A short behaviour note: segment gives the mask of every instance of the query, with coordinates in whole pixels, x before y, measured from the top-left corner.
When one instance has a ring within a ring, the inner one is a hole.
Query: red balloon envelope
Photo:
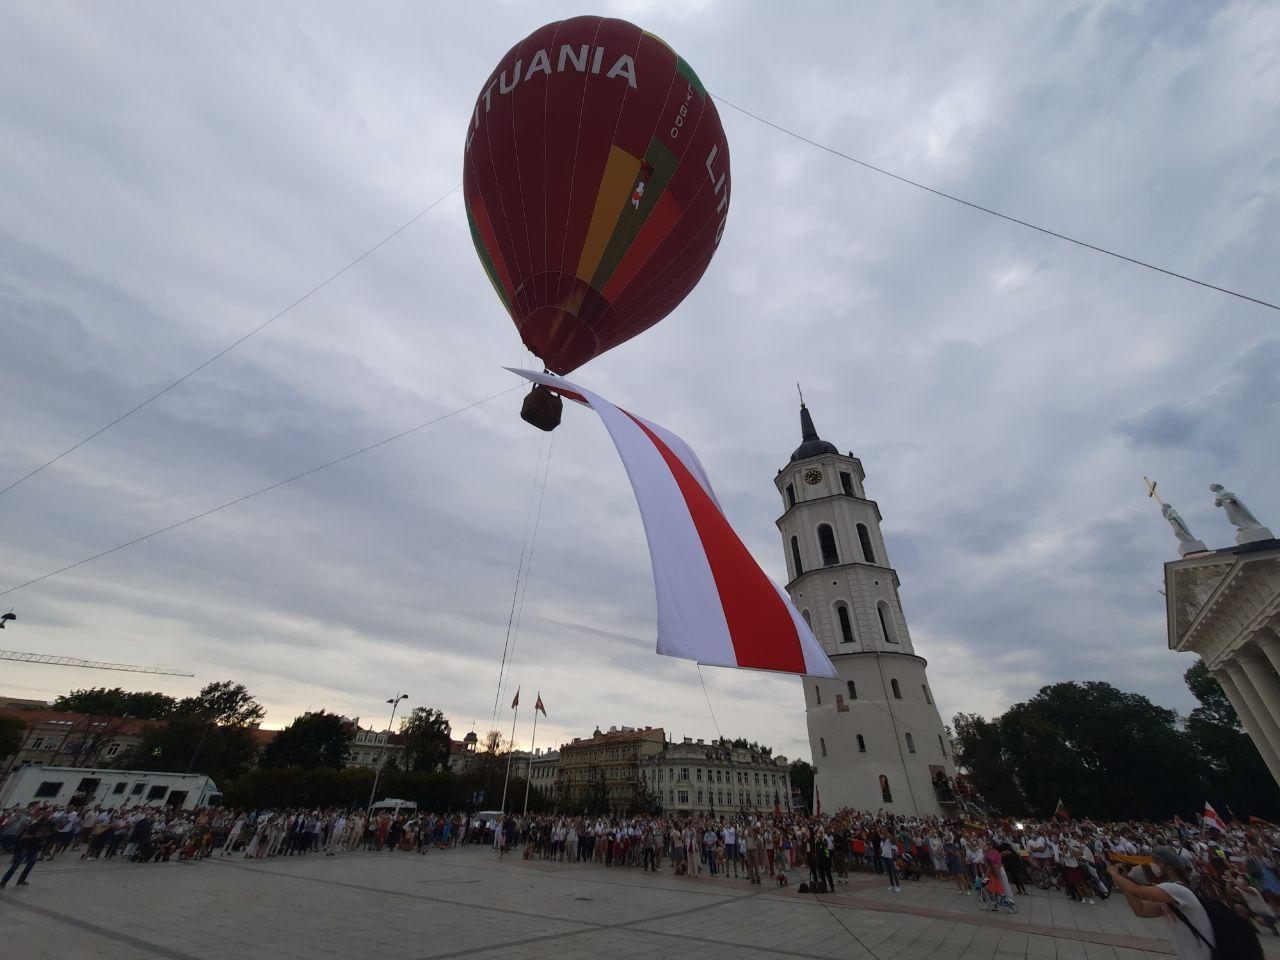
[[[730,194],[729,151],[717,109],[692,68],[660,39],[623,20],[580,17],[544,25],[507,52],[482,89],[468,130],[464,161],[464,196],[474,242],[483,265],[528,348],[554,373],[563,374],[647,329],[671,312],[696,285],[712,258],[725,226]]]

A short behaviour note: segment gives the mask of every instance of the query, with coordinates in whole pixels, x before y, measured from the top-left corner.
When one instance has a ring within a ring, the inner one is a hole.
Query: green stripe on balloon
[[[658,139],[652,138],[644,158],[654,169],[647,182],[645,191],[637,209],[628,201],[625,205],[595,272],[592,277],[591,285],[597,290],[602,290],[625,256],[678,166],[678,158]]]

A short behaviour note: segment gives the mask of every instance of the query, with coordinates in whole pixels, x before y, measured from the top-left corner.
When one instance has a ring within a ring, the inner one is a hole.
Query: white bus
[[[212,778],[201,774],[117,770],[93,768],[48,766],[41,765],[15,768],[0,786],[0,808],[40,803],[86,808],[99,807],[110,809],[143,806],[163,807],[190,810],[216,804],[221,797]]]

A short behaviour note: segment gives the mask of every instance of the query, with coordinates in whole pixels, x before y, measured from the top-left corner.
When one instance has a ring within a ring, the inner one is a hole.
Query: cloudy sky
[[[998,221],[863,170],[721,108],[733,152],[733,200],[726,236],[701,286],[658,328],[576,372],[580,382],[682,434],[701,454],[731,520],[775,580],[785,577],[772,478],[799,440],[794,382],[801,381],[822,435],[863,458],[914,637],[943,711],[998,712],[1050,681],[1104,679],[1182,710],[1192,705],[1180,679],[1190,660],[1166,651],[1160,569],[1177,545],[1140,483],[1150,474],[1210,547],[1232,542],[1206,486],[1218,480],[1279,526],[1280,315]],[[55,3],[9,4],[0,57],[0,487],[69,446],[280,310],[460,182],[463,135],[473,100],[503,52],[538,25],[583,11],[566,4]],[[1273,301],[1280,299],[1280,7],[1268,3],[919,4],[599,3],[666,38],[717,94],[836,148],[1020,217]],[[531,494],[546,439],[518,419],[519,391],[297,483],[4,598],[21,616],[4,647],[191,669],[193,681],[3,664],[0,689],[43,698],[72,686],[117,682],[184,695],[213,679],[243,680],[280,726],[309,706],[383,722],[384,700],[399,690],[450,715],[457,731],[488,728]],[[459,193],[267,329],[125,422],[0,498],[0,581],[19,583],[511,386],[522,348],[475,257]],[[652,581],[635,503],[600,423],[572,409],[555,438],[511,680],[544,694],[548,742],[614,724],[661,724],[678,736],[715,734],[693,664],[655,656]],[[720,728],[807,757],[801,693],[794,678],[704,670]]]

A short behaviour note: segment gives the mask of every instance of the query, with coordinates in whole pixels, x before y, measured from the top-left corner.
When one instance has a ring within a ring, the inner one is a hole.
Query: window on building
[[[823,757],[827,756],[827,749],[824,738],[820,737],[820,752]]]
[[[815,691],[816,705],[821,705],[822,701],[821,696],[820,686],[815,684]]]
[[[898,638],[892,616],[888,606],[883,600],[877,603],[877,610],[885,641],[889,643],[898,643]]]
[[[808,627],[812,630],[813,628],[810,612],[807,608],[802,611],[802,617]]]
[[[881,789],[883,802],[888,803],[892,803],[892,794],[887,776],[882,773],[879,777],[879,781]]]
[[[818,540],[824,566],[830,566],[839,564],[839,558],[833,530],[829,524],[820,524],[817,530]]]
[[[62,781],[45,781],[40,784],[34,795],[37,798],[49,798],[56,797],[60,792],[62,785]]]
[[[703,798],[703,791],[698,789],[697,794],[697,804],[702,805],[704,801]]]
[[[689,768],[681,768],[680,775],[680,780],[685,782],[689,782]]]
[[[42,748],[44,741],[44,737],[36,737],[32,739],[28,749],[37,750]]]
[[[909,753],[916,753],[915,743],[911,733],[907,731],[905,738]]]
[[[121,782],[116,783],[112,792],[115,795],[119,795],[124,793],[127,788],[127,783]]]
[[[872,564],[877,562],[874,550],[872,546],[868,528],[865,524],[857,523],[856,528],[860,544],[865,562]]]
[[[703,772],[702,768],[696,768],[696,778],[698,782],[702,782],[703,778]]]
[[[121,746],[117,741],[109,744],[103,755],[108,758],[113,757],[119,752]]]
[[[722,782],[721,772],[718,768],[715,772],[715,779],[717,783]]]
[[[145,782],[136,782],[131,791],[131,795],[134,796],[141,794],[146,786]]]
[[[842,712],[845,708],[843,695],[839,694],[836,694],[836,701],[835,701],[838,712]]]
[[[859,734],[856,736],[856,740],[859,752],[865,753],[866,751],[865,741],[863,735]]]
[[[160,799],[168,792],[168,788],[163,785],[153,785],[147,793],[147,800],[150,801]]]
[[[678,794],[678,801],[682,804],[687,804],[689,801],[689,792],[686,790],[680,790]]]
[[[938,740],[940,749],[944,758],[946,757],[946,753],[943,735],[939,733]]]
[[[787,496],[788,507],[793,507],[796,503],[796,497],[794,483],[788,483],[786,486],[786,498]]]
[[[847,683],[848,696],[850,700],[856,700],[857,698],[856,685],[854,681],[850,680]]]
[[[896,699],[902,699],[902,697],[899,682],[895,677],[890,682],[893,695]]]
[[[855,496],[851,474],[845,471],[840,471],[840,480],[843,493],[849,496]]]
[[[922,688],[924,695],[925,700],[927,704],[933,705],[933,700],[927,684],[922,684]]]
[[[800,550],[797,537],[792,536],[790,542],[795,576],[798,577],[803,574],[804,570],[801,558]]]
[[[841,641],[845,643],[852,643],[855,639],[848,607],[845,603],[838,603],[836,606],[841,635]]]

